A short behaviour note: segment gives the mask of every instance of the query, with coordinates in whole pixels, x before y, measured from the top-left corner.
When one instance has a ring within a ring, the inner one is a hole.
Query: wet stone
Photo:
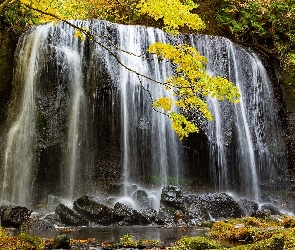
[[[55,210],[55,213],[59,215],[61,219],[61,222],[69,226],[84,226],[89,224],[89,223],[86,218],[81,215],[77,213],[73,210],[62,204],[61,204],[57,206]]]
[[[151,208],[151,206],[149,200],[148,193],[147,195],[146,191],[142,190],[138,190],[134,192],[133,197],[133,198],[137,203],[140,208],[147,209]]]
[[[271,204],[265,204],[261,206],[261,210],[269,210],[271,213],[271,215],[280,215],[282,214],[279,209],[280,208],[278,208]]]
[[[86,217],[89,221],[104,225],[110,225],[112,222],[112,213],[111,208],[103,204],[98,202],[93,196],[85,195],[76,200],[73,207],[75,211],[76,211],[80,214]]]
[[[256,202],[246,199],[240,199],[238,202],[241,208],[246,216],[249,216],[254,213],[258,210],[259,206]]]
[[[124,204],[117,202],[114,207],[113,212],[113,221],[118,221],[119,223],[117,224],[122,225],[146,225],[150,224],[150,223],[145,216],[136,210],[131,208]]]
[[[1,226],[6,227],[13,227],[18,228],[21,224],[22,222],[27,220],[29,219],[32,212],[33,211],[25,207],[19,206],[15,206],[9,205],[11,206],[7,206],[2,210],[1,217]]]
[[[21,223],[20,227],[20,231],[23,232],[35,231],[40,230],[53,230],[55,229],[54,225],[51,221],[40,219],[31,219],[26,221],[25,221]]]
[[[183,210],[184,208],[184,198],[179,187],[175,186],[167,186],[162,189],[161,198],[161,203],[167,206],[177,209]]]

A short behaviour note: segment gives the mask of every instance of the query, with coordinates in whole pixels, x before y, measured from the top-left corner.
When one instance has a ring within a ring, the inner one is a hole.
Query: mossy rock
[[[43,249],[44,247],[44,243],[42,239],[38,237],[33,236],[25,233],[20,233],[17,237],[19,240],[30,243],[32,246],[37,247],[34,249]]]
[[[174,244],[176,245],[171,248],[173,250],[196,250],[215,249],[219,249],[221,248],[221,244],[219,242],[206,238],[208,237],[200,236],[192,237],[184,236],[178,241]]]
[[[70,249],[70,240],[67,235],[63,234],[61,235],[57,235],[54,240],[54,242],[52,246],[52,249]]]
[[[275,235],[269,239],[259,241],[259,242],[249,245],[245,245],[232,248],[230,249],[237,250],[283,250],[284,248],[284,236],[282,235]]]

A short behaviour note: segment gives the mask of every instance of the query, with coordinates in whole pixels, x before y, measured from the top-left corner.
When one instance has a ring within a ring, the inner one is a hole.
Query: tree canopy
[[[195,0],[199,5],[199,12],[201,17],[207,25],[206,33],[217,35],[221,35],[227,37],[236,43],[252,48],[266,57],[278,59],[285,73],[285,77],[284,81],[295,88],[295,0],[289,0],[217,0],[208,1],[200,0]]]
[[[87,37],[104,48],[108,49],[100,42],[99,38],[94,36],[82,27],[78,27],[66,21],[69,19],[85,19],[100,18],[122,23],[138,23],[142,24],[150,22],[150,17],[156,21],[156,25],[173,35],[177,35],[185,27],[187,30],[198,31],[206,26],[199,16],[191,11],[199,7],[191,0],[182,1],[178,0],[169,0],[165,1],[155,0],[98,0],[96,1],[90,0],[11,0],[4,0],[0,6],[0,10],[4,15],[6,22],[10,23],[13,30],[15,23],[21,18],[13,16],[13,12],[23,13],[24,22],[31,24],[53,21],[64,21],[76,28],[75,36],[79,37],[83,39]],[[175,67],[175,71],[173,75],[168,77],[164,83],[161,83],[167,90],[172,90],[174,94],[175,98],[161,97],[157,100],[153,100],[152,107],[167,116],[172,122],[172,127],[179,136],[180,139],[187,137],[190,133],[199,131],[197,125],[191,121],[183,114],[182,110],[192,112],[197,112],[205,118],[212,121],[213,117],[208,108],[205,97],[210,96],[219,100],[225,99],[237,103],[239,99],[239,91],[237,87],[226,79],[221,77],[209,76],[206,72],[206,58],[200,55],[196,49],[185,44],[174,45],[157,42],[148,47],[147,53],[155,54],[159,60],[169,60]],[[135,69],[128,68],[117,59],[120,64],[128,70],[142,77]],[[144,76],[156,84],[160,84],[156,80],[152,79],[148,76]]]

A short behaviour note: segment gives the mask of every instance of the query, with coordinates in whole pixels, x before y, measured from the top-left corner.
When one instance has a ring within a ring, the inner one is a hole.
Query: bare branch
[[[142,58],[146,60],[154,60],[153,58],[149,58],[144,55],[145,54],[138,55],[129,51],[124,50],[117,46],[113,43],[112,44],[111,38],[107,35],[101,35],[96,37],[102,37],[106,39],[109,44],[113,47],[117,49],[117,50],[130,55],[137,57]],[[158,60],[162,60],[160,59],[158,58]]]
[[[129,71],[137,75],[138,76],[145,78],[155,83],[157,83],[166,86],[167,84],[168,83],[164,83],[138,72],[137,71],[130,68],[125,65],[114,52],[105,45],[98,41],[96,36],[91,33],[91,32],[80,27],[66,20],[64,20],[56,15],[51,13],[48,13],[39,9],[38,9],[26,4],[22,4],[26,7],[33,10],[38,12],[42,14],[50,16],[65,23],[74,28],[80,31],[87,37],[95,43],[110,53],[110,55],[112,55],[119,64]]]
[[[142,89],[147,92],[151,100],[152,103],[154,101],[154,97],[153,99],[151,92],[146,88],[144,86],[139,76],[138,75],[138,79],[140,83]],[[154,108],[152,104],[152,109],[157,112],[166,116],[169,118],[169,115],[168,114],[163,112],[159,110]]]

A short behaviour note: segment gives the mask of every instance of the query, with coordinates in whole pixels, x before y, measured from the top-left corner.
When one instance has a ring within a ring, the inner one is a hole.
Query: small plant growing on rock
[[[158,243],[158,241],[154,240],[133,240],[133,239],[132,235],[126,234],[121,238],[120,237],[120,242],[109,246],[104,246],[103,249],[104,250],[119,249],[124,248],[122,249],[128,248],[128,249],[130,248],[143,249],[143,248],[156,246]]]

